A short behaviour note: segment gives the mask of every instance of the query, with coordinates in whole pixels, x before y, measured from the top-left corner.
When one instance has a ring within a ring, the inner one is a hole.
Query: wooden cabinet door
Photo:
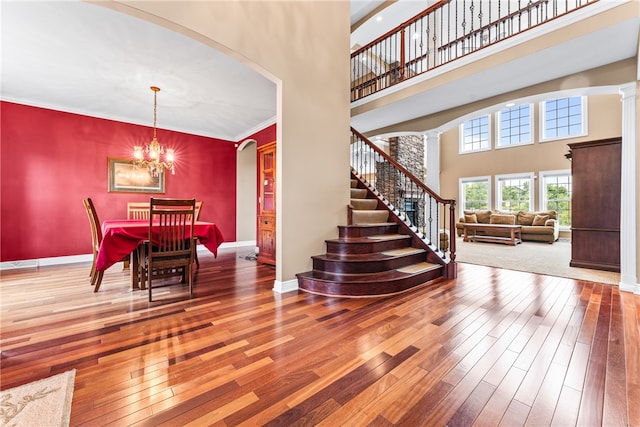
[[[262,263],[275,265],[276,245],[276,230],[275,226],[276,212],[276,144],[273,142],[258,149],[259,173],[260,180],[259,185],[260,190],[259,199],[257,234],[258,245],[259,251],[257,260]]]
[[[602,140],[569,144],[572,164],[572,248],[570,266],[610,271],[620,271],[620,205],[621,183],[621,137]]]

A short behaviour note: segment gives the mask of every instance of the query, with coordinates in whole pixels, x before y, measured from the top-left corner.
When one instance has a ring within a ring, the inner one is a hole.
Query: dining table
[[[124,258],[130,255],[131,284],[133,289],[140,288],[138,273],[138,248],[149,239],[149,219],[130,219],[126,220],[104,220],[101,226],[103,237],[98,252],[96,262],[96,270],[103,271],[107,269]],[[203,245],[216,257],[219,245],[225,241],[223,235],[215,223],[200,221],[195,221],[193,231],[194,238],[197,238],[197,242]]]

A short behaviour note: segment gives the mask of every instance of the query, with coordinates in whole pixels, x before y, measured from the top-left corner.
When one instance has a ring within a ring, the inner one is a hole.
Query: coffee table
[[[522,242],[521,237],[521,225],[499,224],[469,223],[463,223],[464,232],[463,241],[467,242],[470,241],[477,241],[499,243],[515,246],[517,244]],[[488,235],[492,231],[505,231],[509,232],[509,237],[496,236]]]

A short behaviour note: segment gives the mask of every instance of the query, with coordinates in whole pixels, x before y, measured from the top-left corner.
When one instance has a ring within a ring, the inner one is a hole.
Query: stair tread
[[[394,226],[398,224],[394,222],[386,222],[382,223],[364,224],[353,224],[343,225],[339,227],[348,228],[362,228],[369,227],[390,226]]]
[[[362,283],[364,284],[374,282],[400,280],[408,277],[441,268],[443,267],[438,264],[430,264],[430,268],[427,268],[421,264],[429,264],[427,263],[418,263],[421,265],[421,269],[417,272],[405,272],[397,270],[389,270],[381,272],[371,273],[350,274],[338,273],[331,273],[322,271],[314,270],[299,274],[298,276],[309,278],[313,278],[315,280],[326,281],[336,283]]]
[[[411,237],[406,235],[400,234],[383,234],[379,235],[367,236],[366,238],[370,240],[374,240],[378,241],[383,240],[391,240],[399,238],[409,237]]]
[[[378,241],[388,240],[392,240],[411,239],[411,236],[400,234],[393,234],[386,237],[378,236],[372,236],[374,237],[378,237],[380,238],[360,237],[345,237],[333,239],[327,239],[326,242],[335,243],[370,243]]]
[[[344,254],[330,253],[314,256],[311,258],[319,259],[340,261],[361,262],[366,262],[387,260],[420,253],[425,253],[425,250],[416,248],[409,248],[411,251],[405,251],[403,247],[403,250],[392,250],[381,252],[358,254]]]

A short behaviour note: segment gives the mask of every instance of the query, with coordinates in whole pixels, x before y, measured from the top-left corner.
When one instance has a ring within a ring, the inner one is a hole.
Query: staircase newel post
[[[449,206],[449,228],[448,226],[449,236],[450,261],[447,267],[447,279],[453,279],[457,277],[457,268],[455,260],[456,256],[456,245],[455,222],[455,200],[453,200]]]

